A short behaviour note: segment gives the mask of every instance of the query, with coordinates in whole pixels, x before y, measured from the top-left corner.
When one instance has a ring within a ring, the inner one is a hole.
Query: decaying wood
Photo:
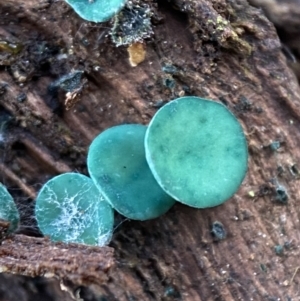
[[[279,1],[281,0],[250,0],[249,2],[255,6],[263,8],[267,15],[270,20],[277,26],[283,29],[288,33],[294,33],[299,34],[300,30],[300,4],[299,0]]]
[[[9,226],[10,226],[10,223],[7,221],[0,219],[0,244],[1,244],[3,240],[7,238]]]
[[[12,235],[1,241],[0,250],[0,272],[6,272],[33,277],[42,276],[50,278],[54,277],[64,282],[70,282],[78,286],[96,284],[100,284],[108,281],[108,272],[114,263],[113,254],[113,249],[108,247],[93,247],[77,244],[54,243],[44,238],[39,238],[22,235]]]
[[[283,46],[283,50],[287,58],[288,64],[292,69],[298,77],[298,81],[300,82],[300,0],[279,1],[281,0],[249,0],[250,3],[254,5],[263,9],[269,19],[276,25],[278,33],[281,39]]]
[[[153,36],[146,41],[146,59],[134,68],[130,67],[126,47],[114,47],[109,34],[110,23],[94,24],[83,21],[62,1],[29,1],[11,0],[0,3],[0,38],[23,47],[18,53],[0,53],[0,120],[9,120],[4,130],[1,150],[2,166],[12,171],[14,177],[2,173],[3,180],[15,197],[19,208],[33,208],[32,189],[36,192],[47,179],[66,170],[76,170],[86,174],[86,153],[91,140],[100,132],[110,126],[122,123],[148,123],[160,104],[182,95],[195,95],[222,101],[239,119],[246,133],[249,146],[249,171],[238,193],[222,206],[203,210],[198,210],[178,204],[161,218],[147,222],[123,221],[121,217],[110,246],[115,249],[116,266],[111,270],[108,281],[101,281],[94,289],[98,297],[110,300],[185,300],[189,301],[234,300],[298,300],[300,278],[299,267],[300,245],[298,203],[300,196],[299,186],[300,110],[300,90],[295,76],[289,68],[274,26],[259,9],[250,6],[246,0],[205,0],[139,1],[152,9]],[[65,107],[66,92],[59,90],[54,93],[49,88],[54,81],[76,70],[82,70],[85,83],[73,107],[68,111]],[[40,239],[16,236],[11,240],[5,240],[0,247],[0,254],[7,245],[21,253],[18,242],[26,243],[23,253]],[[227,234],[225,239],[218,241],[211,235],[212,225],[217,221],[223,224]],[[30,209],[20,214],[25,224],[32,220]],[[84,256],[76,248],[76,256],[84,261]],[[47,254],[53,257],[53,253],[49,242]],[[166,72],[164,66],[173,67],[172,72]],[[5,263],[11,263],[6,252]],[[23,92],[27,99],[19,97]],[[13,272],[13,264],[7,270]],[[66,259],[59,253],[60,260]]]

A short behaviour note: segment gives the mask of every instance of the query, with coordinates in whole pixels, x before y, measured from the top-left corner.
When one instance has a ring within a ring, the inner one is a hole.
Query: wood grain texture
[[[65,282],[71,282],[76,286],[95,284],[99,284],[108,280],[107,273],[114,263],[113,256],[113,249],[108,247],[93,247],[76,244],[53,243],[46,239],[42,238],[31,237],[23,235],[12,235],[2,241],[0,249],[0,271],[29,276],[31,277],[42,276],[49,278],[56,278]]]

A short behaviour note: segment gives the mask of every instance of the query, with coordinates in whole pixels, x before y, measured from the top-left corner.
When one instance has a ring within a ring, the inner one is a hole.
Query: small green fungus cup
[[[72,242],[90,245],[105,246],[110,240],[112,235],[114,219],[113,210],[110,205],[106,202],[90,178],[81,174],[75,173],[65,173],[49,180],[41,189],[36,199],[35,210],[38,225],[43,234],[49,236],[51,240],[55,241]]]
[[[242,127],[234,115],[221,103],[197,97],[190,96],[176,99],[170,102],[157,111],[148,127],[145,138],[145,149],[147,162],[156,180],[165,192],[180,202],[193,207],[200,208],[214,207],[223,203],[235,193],[244,179],[247,169],[248,152],[246,139]]]
[[[165,213],[176,202],[169,195],[164,192],[155,180],[145,159],[144,141],[146,130],[146,126],[135,124],[127,124],[109,128],[96,137],[90,146],[88,154],[87,162],[89,173],[91,177],[105,198],[112,206],[117,211],[121,214],[130,219],[139,220],[146,220],[155,218]]]
[[[4,220],[9,222],[10,224],[8,231],[10,233],[16,230],[18,227],[20,219],[19,213],[17,208],[12,197],[4,185],[0,183],[0,219]]]
[[[126,0],[65,0],[74,10],[79,16],[85,20],[95,22],[104,22],[110,19],[124,7]]]

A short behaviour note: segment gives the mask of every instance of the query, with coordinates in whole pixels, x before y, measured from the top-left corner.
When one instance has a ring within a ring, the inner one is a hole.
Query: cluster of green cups
[[[247,161],[248,155],[246,139],[241,126],[233,114],[221,103],[201,98],[189,96],[176,99],[168,103],[158,110],[148,126],[137,124],[127,124],[115,126],[104,131],[93,140],[89,148],[87,163],[90,178],[78,173],[66,173],[53,178],[44,185],[37,196],[35,210],[37,221],[41,231],[55,241],[75,242],[102,246],[110,241],[113,230],[113,209],[130,219],[139,220],[153,219],[165,213],[178,201],[192,207],[199,208],[213,207],[222,204],[236,192],[243,180],[247,170]]]

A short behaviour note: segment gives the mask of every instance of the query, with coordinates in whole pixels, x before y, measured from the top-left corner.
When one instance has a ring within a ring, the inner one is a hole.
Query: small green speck
[[[279,245],[276,245],[274,248],[274,250],[276,254],[276,255],[280,256],[284,255],[283,254],[284,249],[283,246]]]

